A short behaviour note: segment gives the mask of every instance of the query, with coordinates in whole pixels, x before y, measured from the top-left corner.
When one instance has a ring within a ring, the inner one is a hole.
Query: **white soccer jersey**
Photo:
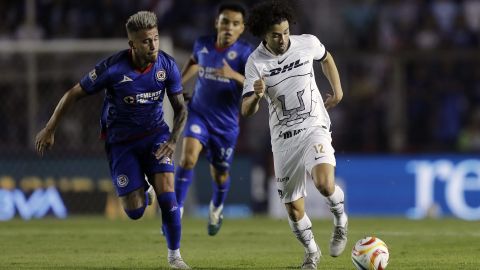
[[[316,126],[330,129],[330,119],[315,81],[313,66],[313,60],[323,60],[327,53],[325,48],[314,35],[290,35],[290,48],[282,55],[273,55],[262,42],[249,57],[245,69],[245,79],[243,95],[254,91],[253,86],[254,82],[263,76],[266,84],[265,97],[269,105],[269,120],[272,148],[273,152],[282,151],[300,144],[295,138],[298,134],[310,127]]]

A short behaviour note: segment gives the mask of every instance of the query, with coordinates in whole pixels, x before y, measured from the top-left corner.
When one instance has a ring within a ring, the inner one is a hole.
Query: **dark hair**
[[[246,10],[244,6],[242,4],[234,2],[227,2],[219,5],[217,9],[217,17],[225,10],[229,10],[241,13],[243,18],[245,19],[246,15]]]
[[[286,20],[291,24],[295,23],[294,19],[295,15],[294,10],[294,0],[290,1],[286,0],[269,0],[256,4],[250,11],[250,15],[248,19],[246,24],[250,32],[255,36],[262,38],[274,24],[278,24]]]

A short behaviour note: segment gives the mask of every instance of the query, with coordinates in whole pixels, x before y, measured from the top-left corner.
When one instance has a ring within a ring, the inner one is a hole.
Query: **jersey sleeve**
[[[246,64],[245,69],[245,79],[244,83],[242,96],[247,96],[252,94],[254,90],[253,85],[255,81],[259,79],[262,75],[255,65],[254,60],[250,57],[249,57]]]
[[[84,76],[80,81],[80,85],[84,91],[88,94],[94,94],[106,88],[109,80],[108,70],[108,66],[106,60],[103,60],[96,65],[94,69]]]
[[[196,40],[195,40],[192,52],[192,58],[194,59],[195,63],[196,63],[200,62],[198,60],[198,53],[201,49],[201,43],[199,39],[198,39]]]
[[[324,60],[327,54],[327,52],[324,46],[319,40],[316,36],[310,35],[308,35],[312,46],[311,45],[313,56],[314,56],[314,60],[320,60],[320,61]]]
[[[172,59],[169,66],[168,75],[166,82],[167,94],[170,95],[174,95],[182,92],[183,89],[181,81],[181,77],[180,72],[176,63],[173,59]]]

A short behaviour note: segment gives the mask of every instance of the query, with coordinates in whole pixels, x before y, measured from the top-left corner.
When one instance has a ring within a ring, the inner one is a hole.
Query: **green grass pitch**
[[[136,221],[124,220],[111,221],[100,217],[71,217],[65,220],[48,219],[27,221],[17,220],[0,222],[0,269],[167,269],[165,240],[159,233],[160,219],[144,219]],[[315,238],[323,253],[318,269],[354,269],[350,257],[351,248],[357,240],[365,236],[374,235],[385,241],[390,251],[390,262],[387,269],[396,270],[416,269],[420,270],[429,269],[480,269],[480,222],[470,222],[453,219],[423,220],[417,221],[403,219],[375,218],[350,218],[349,241],[345,252],[338,258],[329,257],[328,244],[332,225],[331,220],[313,220],[313,227]],[[205,219],[185,218],[183,222],[182,253],[184,259],[194,269],[298,269],[303,259],[303,249],[290,231],[287,221],[262,217],[248,219],[226,219],[222,228],[218,235],[213,237],[207,236]]]

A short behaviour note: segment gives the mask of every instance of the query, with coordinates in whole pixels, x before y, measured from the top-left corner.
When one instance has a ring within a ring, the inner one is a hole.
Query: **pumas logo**
[[[166,78],[166,74],[165,70],[161,69],[162,70],[157,71],[156,75],[156,79],[159,81],[164,81]]]
[[[125,75],[123,75],[123,79],[118,83],[130,82],[128,81],[133,81],[131,78]]]
[[[204,46],[199,52],[199,53],[203,53],[208,54],[209,53],[208,49]]]
[[[127,176],[122,174],[117,177],[117,185],[120,187],[124,187],[128,185],[129,181],[128,177]]]
[[[234,60],[237,56],[237,52],[235,51],[229,51],[227,55],[227,58],[230,60]]]

